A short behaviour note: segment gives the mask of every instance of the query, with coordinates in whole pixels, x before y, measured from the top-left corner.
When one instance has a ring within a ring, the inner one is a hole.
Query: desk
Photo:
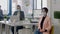
[[[10,29],[8,28],[9,26],[8,21],[0,21],[0,34],[2,34],[2,25],[5,24],[5,33],[8,34],[10,32],[6,32]]]
[[[9,21],[0,21],[1,26],[1,28],[3,23],[4,25],[5,23],[5,28],[6,33],[6,34],[10,34],[8,32],[10,31],[6,31],[7,30],[9,30],[10,26],[14,26],[14,34],[16,34],[16,26],[19,26],[24,25],[22,26],[28,25],[26,26],[31,25],[32,26],[33,25],[37,25],[37,23],[32,23],[22,22],[24,23],[18,22],[14,23],[10,22],[9,24]],[[1,31],[2,29],[2,27],[1,29],[0,31],[3,32]],[[3,33],[1,33],[1,34],[2,34]]]

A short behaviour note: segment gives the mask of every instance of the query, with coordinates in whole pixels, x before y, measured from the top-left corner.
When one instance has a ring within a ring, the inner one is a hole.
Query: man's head
[[[48,8],[44,7],[43,9],[42,7],[42,13],[45,15],[47,15],[48,11]]]
[[[20,5],[17,5],[17,10],[21,10],[21,9]]]

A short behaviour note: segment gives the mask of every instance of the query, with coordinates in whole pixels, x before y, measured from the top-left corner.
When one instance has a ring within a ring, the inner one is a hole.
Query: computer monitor
[[[14,15],[15,16],[11,16],[10,19],[11,22],[16,22],[20,21],[19,17]]]

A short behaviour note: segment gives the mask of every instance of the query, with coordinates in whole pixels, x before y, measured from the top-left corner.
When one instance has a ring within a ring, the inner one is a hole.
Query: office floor
[[[20,29],[18,33],[21,34],[33,34],[33,31],[30,29],[21,29],[21,31]],[[6,34],[5,33],[4,29],[2,34]],[[10,33],[11,34],[12,34],[11,30]]]
[[[18,33],[21,34],[34,34],[34,32],[30,29],[21,29],[21,31],[20,29]],[[54,34],[58,34],[56,33],[60,34],[60,25],[54,25]],[[4,28],[3,30],[3,34],[5,34]],[[10,33],[11,34],[12,34],[11,30]]]
[[[54,34],[60,34],[60,24],[58,25],[54,25]]]

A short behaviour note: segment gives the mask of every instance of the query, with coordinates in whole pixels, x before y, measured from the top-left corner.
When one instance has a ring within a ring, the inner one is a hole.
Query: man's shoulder
[[[24,13],[24,11],[19,11],[22,13]]]
[[[19,11],[14,11],[17,12]]]
[[[23,12],[25,11],[20,11]],[[18,11],[17,10],[17,12],[18,12]]]
[[[15,11],[15,13],[19,12],[19,11]],[[24,13],[24,11],[20,11],[22,13]]]
[[[47,18],[48,19],[50,20],[51,19],[48,15]]]
[[[1,9],[0,9],[1,12],[3,10]]]

